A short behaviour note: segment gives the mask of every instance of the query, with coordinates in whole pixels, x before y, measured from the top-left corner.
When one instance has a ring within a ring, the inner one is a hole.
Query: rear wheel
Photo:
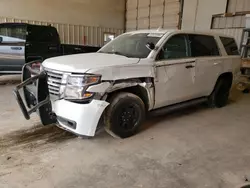
[[[105,112],[104,116],[105,128],[107,132],[116,137],[125,138],[129,137],[137,133],[138,130],[145,119],[145,106],[141,98],[131,93],[122,92],[122,93],[115,94],[109,101],[110,105]]]
[[[226,106],[226,105],[228,101],[229,96],[232,83],[232,80],[225,77],[226,78],[221,78],[218,80],[213,92],[212,93],[209,97],[208,103],[210,107],[215,107],[220,108]]]

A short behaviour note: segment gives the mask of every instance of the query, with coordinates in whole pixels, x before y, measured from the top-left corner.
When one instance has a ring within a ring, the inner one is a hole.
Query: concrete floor
[[[250,95],[243,95],[237,92],[233,92],[233,99],[227,107],[220,109],[208,109],[202,106],[149,120],[139,134],[131,138],[124,140],[115,139],[103,132],[92,139],[84,140],[53,126],[45,127],[40,126],[36,117],[29,121],[24,120],[11,93],[13,85],[0,85],[0,92],[0,188],[7,188],[77,188],[81,187],[88,188],[143,188],[230,188],[235,188],[245,183],[250,177],[250,126],[249,122],[250,114]]]

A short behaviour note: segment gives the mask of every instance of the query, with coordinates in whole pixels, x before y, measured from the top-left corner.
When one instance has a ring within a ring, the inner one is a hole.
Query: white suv
[[[25,117],[29,119],[32,112],[38,110],[41,120],[44,125],[55,123],[60,127],[81,136],[94,136],[99,125],[104,125],[106,130],[113,135],[124,138],[134,135],[142,124],[148,112],[165,112],[195,104],[205,102],[214,107],[222,107],[226,105],[228,100],[230,89],[236,74],[240,71],[240,56],[235,41],[232,37],[210,33],[202,33],[171,30],[144,30],[126,33],[121,35],[106,45],[96,53],[72,55],[48,59],[43,62],[41,73],[35,77],[27,79],[26,66],[23,73],[25,82],[16,87],[15,93]],[[31,109],[26,109],[18,91],[23,86],[26,102]],[[36,79],[38,79],[36,94],[27,86]]]

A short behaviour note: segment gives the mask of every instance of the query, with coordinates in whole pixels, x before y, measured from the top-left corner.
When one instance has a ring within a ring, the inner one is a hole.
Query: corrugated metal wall
[[[233,36],[236,40],[238,45],[240,45],[241,38],[243,30],[242,28],[228,28],[226,29],[215,29],[211,30],[214,32],[221,33],[231,36]]]
[[[167,28],[173,28],[175,29],[179,27],[179,21],[181,9],[181,5],[180,0],[127,0],[126,15],[126,30],[129,31],[134,30],[141,29],[160,28],[158,27]]]
[[[34,24],[41,25],[51,25],[57,28],[58,32],[59,32],[62,43],[87,45],[102,46],[104,43],[104,33],[111,33],[115,34],[116,37],[124,32],[122,29],[106,28],[99,27],[95,27],[80,25],[66,24],[49,22],[45,22],[28,20],[24,20],[12,18],[0,17],[0,23],[7,22],[17,22]]]
[[[124,29],[125,23],[125,0],[0,0],[0,17],[5,17],[22,19],[27,20],[37,20],[46,22],[65,23],[70,24],[90,26],[111,28]]]
[[[227,12],[231,13],[238,12],[246,11],[250,11],[250,0],[229,0],[228,5]]]
[[[236,40],[239,46],[241,39],[243,30],[246,26],[246,15],[245,17],[246,12],[250,11],[250,0],[229,0],[228,3],[226,12],[225,16],[222,15],[213,17],[211,27],[212,30],[218,32],[233,36]]]
[[[214,17],[212,21],[212,26],[210,26],[214,29],[231,28],[244,28],[246,25],[246,19],[245,15],[238,15],[240,16],[223,17]]]
[[[212,31],[216,31],[222,33],[232,36],[235,38],[239,46],[241,38],[241,37],[243,30],[244,27],[245,29],[246,20],[245,16],[235,16],[233,17],[217,17],[213,18],[212,25],[211,27]]]
[[[228,0],[184,0],[182,26],[181,28],[185,30],[186,30],[206,31],[210,30],[212,16],[216,14],[224,13],[226,9],[227,1]]]

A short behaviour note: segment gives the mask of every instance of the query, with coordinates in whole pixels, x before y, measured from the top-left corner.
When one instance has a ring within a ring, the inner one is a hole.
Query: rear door
[[[0,72],[4,74],[22,73],[21,72],[23,64],[24,66],[25,60],[25,51],[26,31],[26,27],[25,25],[17,24],[2,24],[4,25],[0,25]]]
[[[43,26],[29,25],[28,28],[28,33],[26,45],[26,60],[27,62],[39,59],[43,60],[48,58],[60,55],[60,44],[59,37],[57,31],[54,27],[47,26]]]
[[[222,56],[217,43],[214,37],[214,36],[205,35],[193,34],[189,34],[188,36],[191,49],[191,56],[196,59],[195,76],[195,96],[197,97],[201,97],[210,95],[220,74],[223,69],[223,62],[224,60]]]

